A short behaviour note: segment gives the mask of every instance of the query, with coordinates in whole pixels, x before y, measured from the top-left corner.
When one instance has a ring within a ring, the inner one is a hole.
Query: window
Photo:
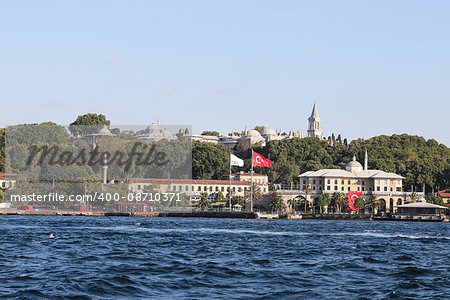
[[[341,180],[341,184],[344,185],[345,181],[343,180]]]
[[[348,180],[348,184],[351,184],[351,180]]]
[[[377,191],[380,191],[380,186],[377,186]]]
[[[313,180],[313,184],[316,184],[316,180]]]
[[[365,185],[365,181],[362,181],[362,185]]]
[[[222,193],[224,191],[224,187],[222,185],[221,189]]]
[[[387,191],[387,186],[385,186],[384,189],[384,191]]]
[[[305,185],[306,184],[306,180],[303,180],[303,184]]]
[[[209,188],[210,193],[211,192],[213,191],[213,187],[211,185]]]
[[[401,192],[401,187],[396,187],[396,191],[399,192]]]
[[[369,190],[370,191],[372,191],[372,187],[370,185]]]
[[[341,191],[344,191],[344,186],[341,186]]]
[[[334,183],[337,184],[338,184],[338,180],[336,178]]]
[[[206,192],[208,188],[207,186],[204,186],[204,191]]]
[[[360,187],[358,185],[357,190],[358,191],[360,191]]]
[[[322,187],[320,185],[319,188],[320,192],[322,189]]]
[[[242,188],[240,186],[238,189],[238,192],[241,192],[242,190]]]
[[[182,191],[182,186],[180,185],[178,189],[180,191]]]
[[[338,190],[338,186],[334,186],[334,190],[337,191]]]
[[[198,189],[196,190],[201,191],[201,186],[198,186]]]
[[[176,186],[173,186],[173,191],[176,191]]]
[[[328,190],[332,189],[331,188],[328,184],[327,189]]]
[[[363,191],[365,191],[365,187],[363,185],[362,190]]]
[[[392,192],[393,191],[393,187],[390,187],[390,191]]]
[[[327,182],[327,184],[330,184],[330,179],[328,179]]]
[[[141,190],[141,185],[138,185],[137,188],[139,190]],[[5,186],[5,182],[3,182],[2,184],[3,188]]]
[[[236,192],[236,188],[234,186],[232,189],[233,192]]]
[[[316,190],[316,188],[317,187],[313,186],[313,190]]]
[[[195,188],[193,185],[191,189],[193,192]]]
[[[351,187],[348,187],[348,191],[352,190],[351,189]]]
[[[217,185],[215,188],[216,193],[217,192],[219,191],[219,187]]]

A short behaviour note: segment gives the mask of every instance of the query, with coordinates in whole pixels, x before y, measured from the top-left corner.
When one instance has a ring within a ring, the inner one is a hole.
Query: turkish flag
[[[253,151],[253,166],[258,167],[272,167],[272,162],[271,162],[270,158],[266,158],[260,154],[257,153]]]
[[[354,211],[358,210],[358,209],[354,207],[354,203],[357,198],[361,197],[362,193],[360,190],[359,192],[353,191],[349,191],[348,194],[348,202],[350,210]]]

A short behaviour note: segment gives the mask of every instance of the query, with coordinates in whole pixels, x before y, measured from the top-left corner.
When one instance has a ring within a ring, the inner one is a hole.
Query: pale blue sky
[[[448,114],[450,110],[450,1],[236,1],[57,1],[0,1],[0,95],[1,113],[0,126],[50,120],[63,124],[71,123],[77,115],[89,112],[104,113],[115,124],[151,124],[160,115],[162,124],[191,124],[197,134],[204,130],[218,130],[224,133],[233,130],[242,130],[244,126],[266,125],[274,128],[306,130],[308,117],[316,98],[326,136],[336,133],[352,139],[383,134],[406,133],[420,135],[450,145]]]

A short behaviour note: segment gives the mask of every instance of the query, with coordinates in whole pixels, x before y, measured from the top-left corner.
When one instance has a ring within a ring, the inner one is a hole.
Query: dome
[[[276,135],[276,133],[274,129],[268,127],[264,127],[261,132],[261,135]]]
[[[106,125],[103,125],[102,129],[99,131],[99,135],[113,135],[110,131]]]
[[[247,134],[247,137],[258,138],[262,138],[261,134],[256,130],[252,129],[254,130],[249,130]]]
[[[159,126],[153,123],[146,128],[148,129],[159,130]]]
[[[361,172],[363,170],[363,166],[357,161],[356,162],[356,157],[353,157],[353,160],[346,165],[346,170],[347,170],[351,172]]]

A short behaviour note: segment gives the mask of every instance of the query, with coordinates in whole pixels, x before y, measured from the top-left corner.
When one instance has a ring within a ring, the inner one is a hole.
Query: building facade
[[[345,169],[323,169],[315,171],[308,171],[298,176],[301,190],[305,191],[308,187],[309,191],[306,196],[308,201],[312,201],[321,194],[338,192],[346,194],[351,191],[357,191],[362,192],[362,197],[367,203],[374,194],[381,203],[381,209],[387,212],[395,212],[397,206],[404,204],[411,201],[410,194],[403,191],[403,181],[404,177],[394,173],[390,173],[379,170],[368,170],[368,157],[366,151],[364,167],[354,157],[352,161],[348,163]]]
[[[225,196],[227,195],[230,190],[230,180],[199,180],[177,179],[140,179],[136,178],[130,180],[129,190],[134,193],[138,193],[147,191],[150,189],[158,191],[162,193],[183,193],[189,196],[193,199],[198,200],[203,193],[208,193],[208,200],[213,200],[216,194],[220,192]],[[231,180],[231,190],[233,195],[244,197],[246,191],[250,191],[251,181]],[[262,193],[268,192],[268,185],[266,184],[257,183],[254,181],[253,185],[258,185]]]

